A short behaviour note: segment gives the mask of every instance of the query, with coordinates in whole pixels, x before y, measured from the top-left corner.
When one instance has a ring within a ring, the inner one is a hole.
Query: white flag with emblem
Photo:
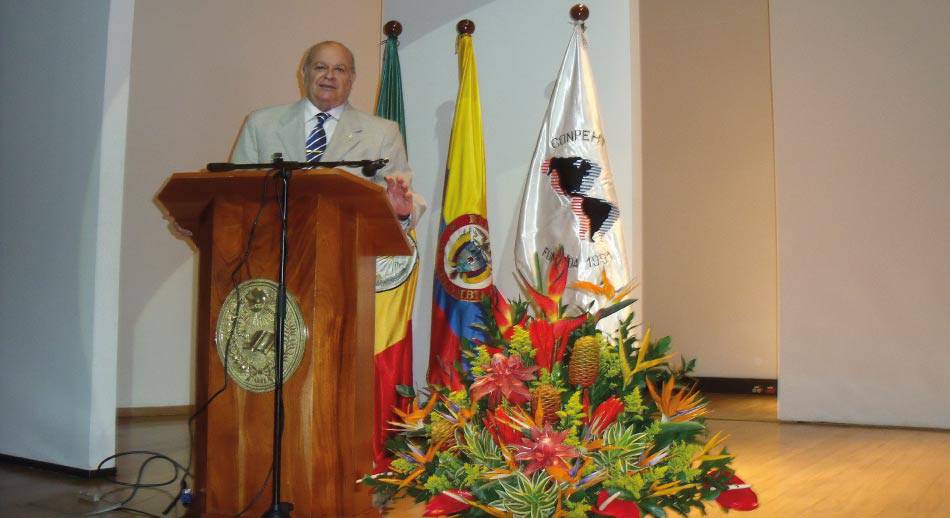
[[[606,147],[609,140],[603,131],[583,26],[575,23],[574,33],[567,48],[542,126],[527,178],[519,220],[518,238],[515,251],[516,268],[529,280],[537,279],[558,246],[563,246],[570,263],[568,285],[581,281],[599,286],[606,279],[616,293],[628,291],[631,287],[620,220],[622,213],[618,204]],[[613,294],[567,289],[561,303],[583,307],[595,301],[595,310],[615,301]],[[607,324],[608,329],[614,327],[615,321]]]

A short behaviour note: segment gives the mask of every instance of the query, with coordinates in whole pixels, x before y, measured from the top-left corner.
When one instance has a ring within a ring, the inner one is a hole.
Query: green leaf
[[[620,311],[636,302],[638,299],[627,299],[602,309],[597,312],[594,316],[594,321],[599,321],[615,313]]]
[[[645,511],[651,515],[655,518],[666,518],[666,514],[663,508],[651,502],[651,503],[642,502],[637,504]]]
[[[671,345],[671,336],[666,336],[657,341],[654,347],[652,352],[658,357],[665,355],[669,349]]]
[[[415,390],[412,386],[397,384],[396,387],[396,391],[399,396],[407,398],[413,399],[417,396]]]

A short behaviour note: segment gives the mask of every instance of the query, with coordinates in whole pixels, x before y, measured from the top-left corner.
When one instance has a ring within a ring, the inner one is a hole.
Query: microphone
[[[387,159],[379,159],[371,161],[365,159],[361,169],[363,176],[370,178],[369,177],[375,176],[376,172],[383,168],[387,164],[389,160]]]
[[[210,172],[224,172],[231,171],[236,169],[235,164],[229,163],[208,163],[206,168]]]

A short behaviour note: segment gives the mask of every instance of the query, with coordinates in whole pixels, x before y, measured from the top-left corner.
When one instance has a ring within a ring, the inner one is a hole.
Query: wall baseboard
[[[777,395],[778,389],[777,379],[734,378],[722,377],[692,377],[697,383],[700,390],[705,393],[744,394],[764,395],[773,396]]]
[[[194,410],[194,405],[180,405],[178,406],[164,406],[142,407],[121,407],[116,409],[116,416],[120,418],[137,417],[163,417],[190,416]]]
[[[48,471],[58,472],[77,477],[89,479],[95,478],[101,476],[115,476],[116,472],[115,467],[98,470],[88,470],[47,462],[4,454],[0,454],[0,462]]]

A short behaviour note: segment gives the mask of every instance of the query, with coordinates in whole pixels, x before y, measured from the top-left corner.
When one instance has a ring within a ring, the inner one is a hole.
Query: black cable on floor
[[[150,455],[140,465],[135,482],[123,482],[114,477],[102,475],[107,481],[121,486],[133,488],[131,494],[114,507],[87,514],[93,515],[122,510],[158,518],[162,517],[144,511],[126,506],[136,495],[140,488],[155,488],[171,484],[179,479],[179,471],[181,471],[181,482],[179,491],[161,515],[167,515],[187,494],[188,500],[186,504],[190,503],[190,496],[186,478],[193,478],[191,471],[195,438],[194,422],[228,386],[227,364],[237,319],[241,308],[241,300],[238,277],[241,269],[247,267],[256,230],[267,201],[270,180],[274,179],[277,175],[270,175],[265,178],[258,210],[252,222],[241,258],[231,274],[232,288],[236,293],[236,307],[225,346],[224,365],[224,380],[222,386],[196,410],[191,415],[188,420],[189,447],[187,465],[183,465],[161,453],[145,450],[137,450],[117,453],[102,460],[96,469],[101,473],[104,464],[111,460],[130,455]],[[159,483],[141,483],[146,466],[154,460],[162,460],[171,463],[174,469],[174,476],[169,480]],[[263,487],[248,506],[252,506],[263,491]],[[270,476],[270,472],[264,482],[265,488]],[[251,275],[248,267],[247,276]]]

